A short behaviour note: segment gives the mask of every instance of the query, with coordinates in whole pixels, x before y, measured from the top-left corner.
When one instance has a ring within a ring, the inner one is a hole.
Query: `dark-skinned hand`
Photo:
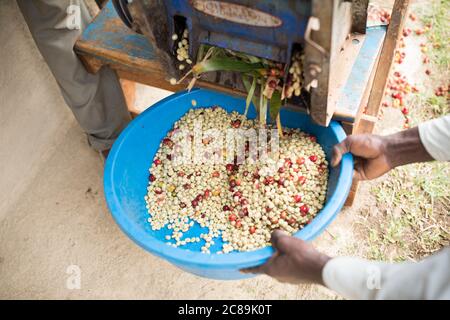
[[[381,176],[393,168],[389,160],[384,137],[367,134],[362,134],[360,135],[353,135],[349,136],[340,143],[334,146],[331,164],[334,167],[339,164],[344,154],[349,152],[353,154],[355,160],[354,169],[354,178],[358,180],[370,180]]]
[[[245,273],[262,273],[270,276],[281,282],[286,282],[295,284],[304,283],[314,283],[323,284],[322,277],[322,269],[330,257],[317,251],[312,245],[300,239],[288,235],[281,231],[277,230],[272,233],[271,240],[275,253],[266,263],[260,266],[240,270]]]
[[[395,167],[411,163],[424,162],[433,160],[424,147],[421,141],[418,127],[414,127],[388,136],[382,136],[370,134],[362,134],[350,135],[340,143],[334,146],[331,164],[334,167],[338,165],[345,153],[352,153],[355,159],[354,172],[354,178],[358,180],[368,180],[380,177]]]

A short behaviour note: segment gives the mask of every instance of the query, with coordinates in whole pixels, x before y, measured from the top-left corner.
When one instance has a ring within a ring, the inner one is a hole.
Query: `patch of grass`
[[[410,110],[411,114],[411,125],[415,126],[424,121],[431,119],[440,117],[450,113],[450,106],[446,98],[447,97],[439,97],[434,95],[434,93],[426,92],[428,93],[418,93],[413,95],[409,104],[411,106]]]
[[[367,255],[368,258],[374,260],[386,260],[384,251],[382,246],[379,240],[380,240],[381,236],[377,229],[369,229],[369,234],[368,241],[369,245]]]
[[[417,6],[417,12],[420,17],[424,27],[430,26],[429,31],[425,33],[427,40],[427,56],[430,58],[433,77],[432,78],[436,86],[441,85],[447,86],[449,84],[450,72],[450,52],[448,49],[450,45],[450,0],[434,0],[425,4],[419,2]],[[414,124],[433,118],[439,117],[450,113],[450,106],[446,96],[435,96],[433,87],[423,93],[416,94],[411,102],[417,108],[414,108],[413,123]]]
[[[450,32],[449,28],[450,22],[449,14],[450,10],[450,0],[433,0],[430,5],[422,6],[418,7],[422,17],[422,21],[425,26],[429,25],[431,29],[427,34],[427,37],[432,47],[429,56],[432,62],[444,69],[449,70],[450,64],[450,53],[448,49],[450,45]]]
[[[445,162],[431,162],[411,165],[398,168],[392,171],[380,183],[374,183],[371,193],[376,197],[378,210],[382,211],[382,217],[366,216],[364,224],[367,234],[367,254],[369,258],[380,260],[400,261],[408,259],[416,260],[450,244],[450,164]],[[429,25],[430,29],[426,34],[428,40],[427,49],[427,54],[430,58],[433,77],[429,88],[423,92],[413,95],[409,102],[411,125],[415,126],[421,122],[448,114],[450,110],[446,97],[439,97],[434,94],[433,83],[448,83],[450,71],[450,53],[448,49],[450,37],[449,27],[450,23],[450,0],[435,0],[426,4],[420,2],[414,7],[425,27]]]
[[[400,261],[407,259],[414,260],[431,253],[450,243],[450,200],[449,196],[450,184],[450,165],[446,163],[433,162],[433,163],[414,164],[398,168],[389,173],[386,179],[374,186],[372,192],[376,197],[379,209],[385,214],[381,221],[371,221],[369,230],[368,242],[369,246],[368,256],[373,259]]]
[[[429,31],[425,33],[427,40],[427,56],[430,58],[433,77],[433,82],[436,86],[441,85],[448,86],[450,75],[450,52],[448,48],[450,45],[450,0],[434,0],[425,4],[419,2],[416,8],[424,27],[430,26]],[[412,124],[416,125],[420,122],[439,117],[450,113],[450,106],[446,96],[436,96],[434,92],[434,88],[429,88],[425,92],[414,95],[410,104],[413,105]]]
[[[447,100],[446,97],[431,96],[429,97],[428,97],[426,101],[426,105],[428,105],[430,110],[434,113],[434,115],[438,117],[441,116],[448,114],[450,112],[450,108]]]

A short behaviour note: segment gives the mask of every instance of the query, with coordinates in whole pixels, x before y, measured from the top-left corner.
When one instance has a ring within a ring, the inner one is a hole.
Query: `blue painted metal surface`
[[[137,34],[128,29],[121,21],[110,1],[107,5],[97,17],[87,28],[84,32],[81,38],[82,41],[90,42],[106,51],[114,52],[129,56],[130,60],[137,59],[141,59],[153,61],[157,59],[155,51],[153,47],[143,35]],[[353,122],[361,102],[367,82],[372,71],[376,60],[377,55],[382,46],[386,31],[386,26],[376,26],[367,28],[367,33],[364,42],[350,74],[349,79],[342,91],[336,110],[337,114],[348,114],[348,118],[339,118],[336,120],[342,120]],[[98,56],[97,58],[104,60],[104,57]]]
[[[202,254],[199,250],[203,243],[190,244],[182,248],[175,248],[167,245],[164,236],[170,234],[168,230],[153,231],[147,221],[148,215],[144,198],[147,191],[149,169],[162,139],[172,127],[174,122],[180,118],[192,107],[191,102],[194,98],[199,106],[207,107],[220,105],[228,111],[235,110],[243,114],[246,100],[203,89],[194,89],[190,93],[182,92],[172,95],[156,104],[135,119],[131,123],[122,133],[115,143],[106,162],[104,174],[104,186],[106,201],[115,220],[123,231],[135,242],[147,251],[165,259],[184,270],[200,276],[218,279],[237,279],[249,277],[240,273],[238,269],[262,264],[273,254],[272,248],[268,247],[250,252],[223,254]],[[330,173],[326,205],[311,223],[294,236],[307,240],[312,240],[322,232],[335,217],[342,207],[350,189],[353,172],[353,160],[351,154],[346,154],[338,168],[330,168]],[[318,141],[323,147],[329,161],[331,156],[332,146],[346,137],[341,125],[334,121],[326,128],[313,124],[307,115],[282,109],[281,116],[283,126],[300,128],[317,136]],[[189,236],[199,233],[200,228],[197,224]],[[211,249],[214,253],[222,242],[217,238],[216,245]],[[248,117],[255,118],[255,112],[251,109]]]
[[[153,47],[143,35],[134,32],[125,26],[119,17],[111,2],[109,1],[92,23],[85,29],[80,39],[82,41],[91,43],[107,51],[122,52],[128,55],[132,59],[138,59],[153,60],[157,59],[156,53]]]
[[[189,4],[187,0],[179,0],[166,3],[170,17],[181,14],[187,17],[187,24],[192,33],[199,36],[199,42],[249,53],[278,61],[288,61],[291,51],[292,43],[299,43],[303,41],[302,36],[305,30],[310,10],[310,1],[305,0],[297,1],[286,1],[272,2],[267,0],[261,1],[256,5],[250,3],[249,7],[280,16],[283,22],[281,28],[262,28],[248,26],[244,28],[239,24],[203,15]],[[123,24],[110,0],[102,11],[97,17],[94,22],[89,25],[80,38],[84,41],[92,41],[108,50],[129,51],[131,58],[156,59],[153,47],[144,36],[134,33]],[[274,57],[279,48],[284,53],[284,57]],[[170,27],[174,30],[173,19],[168,18]],[[199,30],[207,26],[210,30],[206,33],[206,29]]]
[[[196,1],[186,0],[164,1],[167,12],[167,20],[172,32],[175,32],[173,17],[178,15],[186,18],[191,37],[190,43],[196,42],[229,49],[254,55],[279,62],[289,63],[293,45],[303,43],[307,22],[311,13],[311,0],[280,0],[276,1],[266,0],[253,1],[249,0],[229,0],[226,4],[214,5],[221,2],[210,3],[204,7],[214,8],[209,11],[222,14],[228,12],[227,16],[239,16],[239,11],[230,7],[230,3],[270,15],[282,22],[278,27],[264,27],[238,23],[206,14],[194,8]],[[243,16],[248,23],[259,14],[246,12]],[[195,53],[191,51],[191,56],[195,57]]]
[[[368,82],[372,71],[375,66],[376,58],[382,47],[387,28],[386,26],[376,26],[367,28],[366,37],[346,83],[341,92],[336,109],[341,113],[349,114],[352,117],[339,119],[340,120],[353,121],[358,112]]]

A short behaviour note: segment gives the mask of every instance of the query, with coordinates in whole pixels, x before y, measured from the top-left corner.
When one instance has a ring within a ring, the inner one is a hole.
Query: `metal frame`
[[[75,49],[88,71],[95,73],[104,65],[110,66],[118,73],[119,77],[173,91],[184,90],[184,85],[171,86],[168,82],[166,71],[157,58],[157,52],[143,40],[141,36],[137,35],[130,31],[123,30],[123,26],[107,23],[109,29],[104,31],[113,36],[103,45],[112,47],[111,51],[104,47],[98,48],[99,41],[95,24],[89,25],[82,37],[75,45]],[[347,134],[358,133],[369,133],[373,131],[376,121],[390,70],[392,66],[394,54],[401,35],[407,11],[409,0],[395,0],[391,18],[381,51],[375,61],[376,65],[371,74],[364,77],[367,81],[357,114],[353,118],[334,112],[334,116],[341,122]],[[198,85],[203,87],[235,94],[241,93],[228,89],[220,87],[213,84],[199,81]],[[312,31],[309,38],[327,51],[327,46],[317,38],[319,33],[314,32],[312,27]],[[349,205],[353,202],[358,185],[355,181],[346,204]],[[126,48],[122,48],[124,44],[114,42],[123,40],[124,36],[135,41],[126,44]],[[311,110],[312,116],[324,117],[328,118],[331,114],[324,114],[322,109],[320,115]],[[97,19],[104,19],[109,18],[100,14]],[[357,30],[356,26],[352,26],[352,30]],[[84,35],[90,40],[84,40]],[[354,37],[360,37],[356,33]],[[118,46],[121,50],[115,50]],[[366,106],[366,112],[362,113]],[[106,10],[110,10],[107,5]]]

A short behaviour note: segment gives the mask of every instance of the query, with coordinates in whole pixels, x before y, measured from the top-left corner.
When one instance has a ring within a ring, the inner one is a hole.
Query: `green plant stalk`
[[[246,117],[252,100],[258,113],[257,117],[261,125],[267,124],[267,108],[269,108],[269,114],[272,122],[276,121],[277,126],[279,131],[281,131],[281,122],[279,118],[279,113],[282,103],[282,94],[280,90],[275,90],[270,100],[263,94],[266,84],[264,76],[272,64],[267,60],[237,52],[233,52],[229,50],[212,47],[210,47],[204,57],[202,57],[200,62],[193,66],[190,72],[187,73],[183,79],[191,72],[194,76],[187,89],[191,89],[195,83],[195,80],[202,74],[207,72],[224,71],[229,71],[242,73],[242,80],[247,92],[245,112]],[[259,100],[255,95],[256,88],[258,85],[258,79],[260,82],[259,88],[260,92]],[[253,78],[251,85],[250,83],[249,76]],[[206,48],[201,51],[203,56]]]
[[[206,72],[221,71],[229,71],[240,72],[245,73],[264,69],[263,65],[259,63],[249,63],[242,61],[234,60],[234,58],[210,58],[212,59],[205,60],[193,66],[192,70],[195,75],[199,75]]]
[[[226,50],[226,52],[245,61],[246,60],[251,63],[257,63],[261,62],[261,59],[254,56],[253,56],[238,52],[234,52],[230,50]]]
[[[197,62],[200,62],[203,58],[205,54],[206,46],[202,45],[199,48],[197,56]]]
[[[283,137],[281,122],[280,115],[280,111],[282,103],[282,96],[281,91],[277,90],[275,90],[270,100],[269,111],[271,121],[276,122],[277,130],[278,128],[278,133],[280,137]]]
[[[259,117],[260,125],[262,126],[266,124],[267,122],[267,99],[263,94],[264,89],[265,85],[265,81],[263,80],[262,79],[260,90],[260,98]]]
[[[270,98],[269,111],[270,117],[272,122],[276,121],[276,119],[279,113],[281,106],[282,102],[281,97],[281,91],[277,90],[275,90],[272,95],[271,100]]]
[[[247,78],[244,76],[242,79],[245,87],[248,93],[247,95],[246,102],[246,106],[244,115],[247,117],[249,107],[252,100],[255,106],[257,105],[257,102],[255,98],[254,100],[254,95],[256,87],[256,83],[257,81],[256,77],[253,77],[253,80],[251,86]]]

